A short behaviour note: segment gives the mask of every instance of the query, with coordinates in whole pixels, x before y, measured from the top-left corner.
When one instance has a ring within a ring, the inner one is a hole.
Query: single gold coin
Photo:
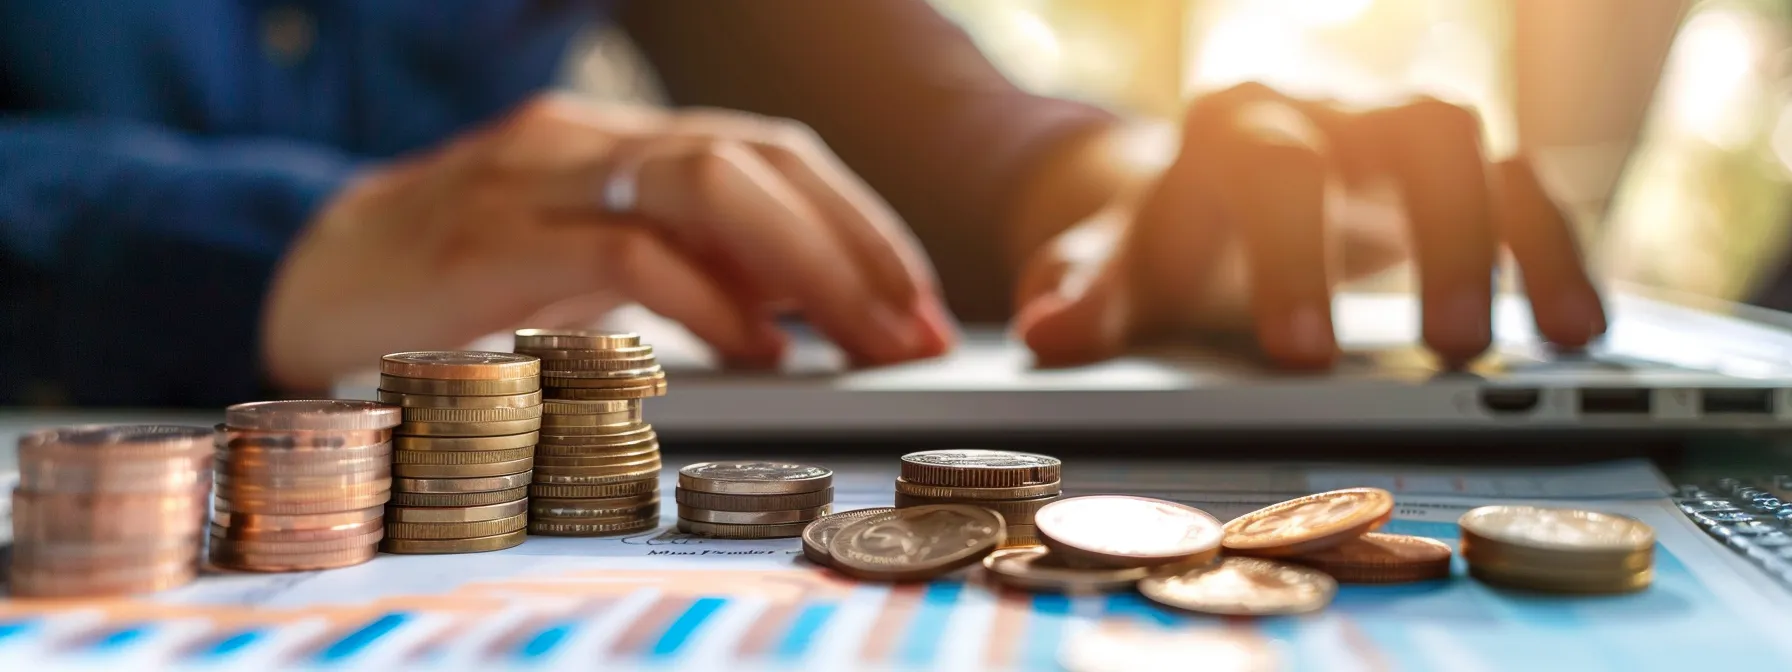
[[[963,505],[932,505],[898,510],[857,520],[838,532],[828,545],[835,569],[861,579],[891,581],[920,580],[937,577],[978,561],[1002,543],[1005,537],[1005,523],[1000,515],[983,508]]]
[[[1059,661],[1066,672],[1129,672],[1188,669],[1192,661],[1199,661],[1199,669],[1220,672],[1276,672],[1287,668],[1270,639],[1242,628],[1180,629],[1121,629],[1097,627],[1080,630],[1071,636],[1060,652]]]
[[[607,461],[593,462],[598,465],[630,462],[658,455],[659,444],[655,436],[637,442],[607,446],[567,446],[551,444],[541,444],[536,447],[536,457],[541,458],[593,458]]]
[[[409,423],[494,423],[523,421],[543,418],[542,405],[521,408],[504,407],[470,408],[441,408],[407,407],[403,409],[403,421]]]
[[[380,373],[396,377],[447,380],[484,380],[507,379],[538,375],[541,371],[539,359],[533,356],[508,353],[469,351],[421,351],[390,354],[381,358]]]
[[[546,415],[582,416],[637,412],[642,409],[642,402],[638,400],[559,400],[544,400],[544,410]]]
[[[1062,462],[1049,456],[1009,451],[970,449],[950,449],[910,453],[901,458],[900,478],[911,483],[926,485],[962,488],[1012,488],[1060,482]]]
[[[541,430],[545,433],[560,436],[609,436],[638,429],[641,425],[641,415],[637,413],[618,413],[606,417],[588,416],[546,416]]]
[[[642,441],[657,438],[657,434],[649,424],[637,422],[635,426],[610,433],[581,435],[544,432],[541,437],[540,444],[560,448],[589,448],[596,449],[637,444]]]
[[[421,494],[444,494],[483,493],[511,489],[528,486],[532,480],[532,473],[528,471],[518,473],[488,477],[446,478],[394,478],[394,488],[401,492]]]
[[[983,507],[999,513],[1011,525],[1034,525],[1036,513],[1045,506],[1059,499],[1059,495],[1048,495],[1034,498],[1017,500],[1006,500],[941,498],[906,495],[899,492],[895,495],[894,503],[896,508],[902,508],[938,504],[963,504]]]
[[[646,516],[659,517],[659,501],[656,493],[649,496],[584,500],[552,499],[530,500],[529,509],[533,519],[596,519],[619,518],[634,519]],[[633,500],[622,504],[623,500]]]
[[[1309,495],[1269,506],[1241,516],[1225,524],[1223,546],[1228,553],[1265,557],[1283,557],[1309,553],[1340,544],[1377,528],[1391,517],[1394,499],[1388,491],[1377,488],[1352,488]]]
[[[832,557],[828,549],[833,538],[839,531],[854,522],[867,517],[894,511],[890,506],[852,510],[829,514],[816,519],[805,526],[801,533],[804,556],[813,563],[823,566],[832,567]],[[686,493],[680,492],[680,496]]]
[[[476,437],[510,435],[538,432],[541,427],[541,419],[537,418],[486,422],[417,422],[407,421],[398,426],[396,433],[401,436],[435,436]]]
[[[509,489],[485,492],[447,493],[416,493],[400,491],[394,491],[390,504],[395,506],[414,507],[474,507],[509,502],[528,497],[527,485]]]
[[[528,499],[524,498],[508,502],[479,506],[457,507],[414,507],[388,506],[386,520],[399,523],[469,523],[507,518],[526,513],[529,509],[530,503]]]
[[[650,479],[657,479],[662,463],[657,458],[640,464],[626,467],[596,467],[539,469],[535,474],[533,487],[548,485],[571,486],[598,486]]]
[[[694,463],[680,469],[677,483],[679,488],[700,492],[741,495],[784,495],[824,490],[832,486],[833,471],[824,468],[794,463],[769,461],[721,461]]]
[[[381,402],[409,408],[466,409],[512,408],[519,409],[539,406],[543,405],[543,396],[540,390],[523,393],[496,395],[437,395],[411,394],[386,390],[378,390],[378,397]]]
[[[1625,516],[1584,510],[1522,506],[1485,506],[1468,511],[1458,521],[1463,531],[1494,542],[1540,551],[1559,551],[1569,553],[1600,553],[1620,556],[1652,549],[1656,540],[1653,528],[1639,520]]]
[[[533,446],[489,451],[419,451],[399,450],[392,452],[391,461],[396,465],[473,465],[511,462],[535,456],[535,450]]]
[[[601,536],[610,536],[648,531],[658,527],[659,518],[657,514],[632,520],[613,522],[592,522],[540,519],[531,521],[528,531],[532,535],[580,537]]]
[[[612,371],[579,371],[543,370],[544,385],[548,387],[569,387],[612,388],[636,386],[649,383],[665,375],[658,363],[646,368]]]
[[[1001,584],[1029,591],[1069,593],[1094,593],[1130,589],[1149,574],[1152,569],[1145,567],[1117,568],[1075,568],[1066,566],[1044,546],[996,550],[982,560],[985,570]]]
[[[389,429],[399,424],[399,408],[386,404],[367,401],[335,400],[283,400],[238,404],[227,407],[225,413],[225,425],[230,428],[264,431],[357,431]]]
[[[524,529],[527,525],[527,511],[503,518],[470,522],[440,523],[401,523],[388,520],[385,534],[389,537],[404,539],[454,539],[491,536]]]
[[[514,333],[514,347],[519,350],[554,349],[614,350],[642,346],[640,336],[634,332],[562,329],[521,329]]]
[[[826,505],[805,509],[782,511],[757,511],[749,512],[719,511],[689,507],[681,505],[677,508],[679,518],[698,522],[743,525],[766,525],[786,523],[807,523],[829,513],[832,506]]]
[[[532,456],[519,459],[485,464],[439,465],[394,464],[391,472],[396,476],[407,478],[428,478],[433,479],[456,478],[474,478],[500,476],[522,473],[532,470],[533,460]]]
[[[1288,561],[1312,567],[1328,574],[1341,583],[1401,583],[1444,579],[1450,577],[1452,552],[1448,545],[1436,540],[1406,535],[1368,533],[1336,546],[1301,555],[1289,557]]]
[[[587,485],[538,483],[529,486],[530,498],[588,498],[592,499],[641,495],[645,493],[657,493],[659,489],[659,481],[654,475],[647,478],[623,481],[604,484]]]
[[[752,524],[727,524],[693,521],[680,518],[677,523],[677,529],[688,534],[725,539],[763,539],[800,537],[807,522],[756,525]]]
[[[592,468],[637,465],[646,460],[659,460],[659,448],[656,442],[649,445],[633,449],[626,453],[605,455],[541,455],[537,457],[537,466],[543,468]]]
[[[697,509],[707,509],[719,511],[782,511],[814,508],[833,503],[834,491],[831,487],[823,490],[787,495],[732,495],[698,492],[680,488],[675,490],[675,499],[681,507],[686,506]]]
[[[1033,519],[1041,539],[1054,552],[1068,561],[1098,567],[1143,567],[1176,563],[1203,562],[1218,554],[1223,534],[1219,521],[1201,509],[1158,499],[1116,495],[1100,495],[1061,499],[1038,510]]]
[[[1336,593],[1337,583],[1329,576],[1315,569],[1265,559],[1228,556],[1208,565],[1171,572],[1152,574],[1139,582],[1138,589],[1147,598],[1164,605],[1191,611],[1221,615],[1252,616],[1290,615],[1317,611],[1330,603]]]
[[[668,388],[662,373],[639,385],[623,387],[583,387],[559,386],[547,391],[548,399],[581,400],[614,400],[623,399],[636,400],[666,395]]]
[[[898,478],[895,482],[895,490],[898,495],[959,500],[1011,500],[1030,499],[1061,494],[1061,481],[1055,481],[1041,484],[1004,488],[968,488],[926,485],[914,483]]]
[[[383,541],[380,549],[387,553],[402,554],[446,554],[488,552],[511,548],[522,544],[526,539],[527,529],[519,529],[509,532],[474,538],[444,539],[405,539],[389,537]]]
[[[653,357],[653,347],[649,345],[638,345],[601,349],[553,348],[518,348],[519,353],[532,355],[542,359],[545,367],[548,362],[558,360],[635,360]]]
[[[408,378],[381,374],[378,388],[383,392],[391,392],[412,395],[421,395],[459,397],[482,397],[516,395],[542,391],[541,381],[538,375],[488,380],[450,380],[423,378]]]
[[[622,359],[543,359],[543,373],[576,372],[648,372],[659,371],[659,366],[656,357],[650,356]]]
[[[510,435],[465,437],[427,436],[393,436],[393,449],[403,451],[418,451],[475,452],[498,451],[529,447],[537,444],[540,436],[538,432],[532,431]]]

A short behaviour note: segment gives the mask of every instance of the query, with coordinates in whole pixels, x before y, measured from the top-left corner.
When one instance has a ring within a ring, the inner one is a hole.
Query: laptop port
[[[1701,411],[1706,414],[1739,414],[1772,415],[1774,411],[1773,404],[1773,388],[1709,388],[1701,390]]]
[[[1542,397],[1540,390],[1533,388],[1483,388],[1480,392],[1480,404],[1491,413],[1505,415],[1526,413],[1536,410]]]
[[[1647,415],[1651,412],[1653,391],[1646,388],[1586,388],[1579,391],[1579,413],[1591,415],[1598,414],[1608,415],[1629,414]]]

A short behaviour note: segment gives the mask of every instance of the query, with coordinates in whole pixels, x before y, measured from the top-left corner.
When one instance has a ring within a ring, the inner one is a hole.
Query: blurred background
[[[1039,92],[1088,100],[1140,117],[1173,119],[1188,96],[1248,80],[1267,82],[1297,95],[1369,104],[1422,93],[1475,106],[1486,122],[1486,147],[1496,156],[1522,150],[1533,156],[1555,194],[1570,208],[1594,263],[1605,278],[1729,300],[1745,299],[1779,267],[1792,234],[1792,4],[1779,0],[1016,0],[932,0],[961,23],[1016,82]],[[653,100],[653,84],[632,62],[625,39],[594,34],[567,74],[570,87],[604,97]],[[1408,275],[1399,271],[1375,282],[1388,289],[1406,284]]]

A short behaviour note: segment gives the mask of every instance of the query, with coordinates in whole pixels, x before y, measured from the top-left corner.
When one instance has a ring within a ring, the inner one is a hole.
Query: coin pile
[[[237,404],[226,409],[226,422],[216,427],[215,481],[217,489],[211,528],[210,560],[216,567],[248,571],[299,571],[351,566],[372,559],[384,534],[384,505],[391,495],[391,429],[401,421],[398,407],[366,401],[296,400]]]
[[[1629,517],[1590,511],[1522,506],[1485,506],[1468,511],[1459,521],[1462,535],[1462,553],[1472,577],[1491,584],[1542,592],[1602,594],[1630,592],[1646,588],[1652,581],[1654,530],[1647,524]]]
[[[456,351],[394,353],[381,359],[380,401],[402,406],[403,421],[395,432],[392,473],[398,478],[387,513],[383,550],[393,553],[462,553],[490,551],[513,547],[524,541],[528,518],[528,489],[543,412],[539,359],[511,353]]]
[[[675,493],[679,531],[718,538],[739,539],[789,538],[802,536],[807,525],[830,513],[833,495],[831,470],[801,464],[755,461],[693,463],[680,470]]]
[[[1007,526],[1003,548],[1039,545],[1040,541],[1034,522],[1037,511],[1060,498],[1062,463],[1056,458],[1036,454],[993,450],[968,449],[922,451],[902,456],[899,476],[895,483],[895,508],[945,504],[965,504],[989,509],[1001,515]]]
[[[540,358],[546,402],[532,485],[529,530],[531,534],[566,536],[604,536],[638,532],[656,528],[660,517],[659,478],[661,463],[657,433],[644,420],[643,399],[666,394],[665,376],[652,351],[635,333],[528,329],[515,332],[515,352]]]
[[[204,427],[152,426],[87,426],[37,431],[22,436],[18,442],[19,481],[13,493],[10,592],[15,597],[88,597],[150,592],[186,584],[196,577],[212,476],[209,468],[211,431]]]

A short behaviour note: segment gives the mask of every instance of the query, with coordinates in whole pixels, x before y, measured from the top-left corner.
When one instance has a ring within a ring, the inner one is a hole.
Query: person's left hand
[[[1502,244],[1518,263],[1541,335],[1559,345],[1581,347],[1605,330],[1604,309],[1585,271],[1566,219],[1522,160],[1489,163],[1482,153],[1480,121],[1471,111],[1433,99],[1363,112],[1345,112],[1330,105],[1292,100],[1262,85],[1244,85],[1195,100],[1184,119],[1182,151],[1170,167],[1134,197],[1119,197],[1105,210],[1036,250],[1019,279],[1014,329],[1044,365],[1078,364],[1114,356],[1136,341],[1163,335],[1252,329],[1264,354],[1283,366],[1300,369],[1328,368],[1339,354],[1330,309],[1336,285],[1413,260],[1419,280],[1424,342],[1448,365],[1463,365],[1490,346],[1493,272]]]

